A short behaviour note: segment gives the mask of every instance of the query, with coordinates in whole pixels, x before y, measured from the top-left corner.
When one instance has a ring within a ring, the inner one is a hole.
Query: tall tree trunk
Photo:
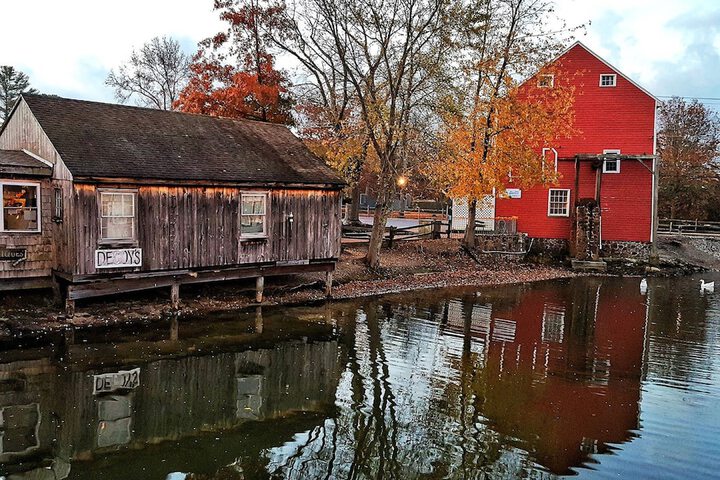
[[[346,224],[351,225],[356,225],[360,224],[359,216],[360,210],[360,196],[361,192],[359,183],[352,186],[351,193],[351,203],[348,208],[346,218]]]
[[[366,262],[369,268],[375,270],[380,267],[380,253],[384,237],[385,229],[392,205],[392,202],[388,199],[392,198],[386,194],[382,196],[382,200],[379,199],[374,212],[373,226],[369,242]]]
[[[475,231],[476,214],[477,206],[477,200],[474,199],[469,202],[468,207],[468,213],[467,224],[463,241],[463,245],[468,248],[474,248],[476,244]]]

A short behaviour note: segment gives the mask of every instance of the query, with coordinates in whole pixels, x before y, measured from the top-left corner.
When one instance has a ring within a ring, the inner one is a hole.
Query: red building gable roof
[[[640,90],[655,101],[659,101],[660,100],[646,89],[633,80],[585,45],[581,41],[576,41],[561,53],[547,63],[546,65],[552,65],[567,55],[572,51],[579,48],[590,54],[614,73],[620,76]],[[533,79],[537,75],[534,75],[524,81],[523,84]]]

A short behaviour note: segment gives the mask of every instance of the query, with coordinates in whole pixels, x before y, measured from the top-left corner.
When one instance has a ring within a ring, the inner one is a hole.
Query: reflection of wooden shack
[[[27,94],[18,101],[0,132],[0,189],[5,207],[0,219],[0,290],[49,286],[53,280],[65,286],[70,308],[75,299],[160,287],[170,287],[175,300],[184,284],[289,274],[311,271],[332,272],[340,251],[340,191],[344,182],[304,146],[285,126]]]
[[[0,391],[0,440],[7,439],[0,454],[0,475],[19,471],[34,472],[53,465],[58,465],[53,474],[66,479],[70,463],[106,453],[128,451],[167,441],[176,441],[207,432],[236,429],[250,420],[278,419],[299,412],[324,412],[331,409],[343,364],[342,347],[328,326],[316,325],[310,327],[311,335],[305,339],[293,338],[291,333],[279,332],[287,338],[276,340],[280,326],[266,325],[262,333],[246,333],[232,337],[235,346],[225,337],[218,337],[215,344],[226,352],[213,355],[194,355],[193,340],[181,337],[176,340],[140,340],[140,350],[132,344],[107,347],[107,352],[120,352],[117,356],[98,355],[97,346],[71,345],[66,353],[64,369],[49,358],[0,364],[0,386],[6,386],[8,391]],[[141,380],[137,389],[101,395],[93,395],[93,375],[126,368],[124,357],[130,365],[141,367]],[[146,360],[138,363],[138,351],[146,352]],[[213,344],[207,337],[202,345],[207,348]],[[96,365],[109,363],[116,365],[100,368]]]

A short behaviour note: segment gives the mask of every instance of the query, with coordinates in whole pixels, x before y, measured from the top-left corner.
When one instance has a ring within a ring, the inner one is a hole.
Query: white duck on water
[[[701,292],[708,292],[713,293],[714,291],[714,281],[710,282],[705,282],[705,281],[701,279],[700,282],[700,288]]]

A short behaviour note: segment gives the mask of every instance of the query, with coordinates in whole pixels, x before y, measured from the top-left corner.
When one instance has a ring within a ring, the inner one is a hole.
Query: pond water
[[[316,307],[274,308],[130,328],[69,334],[26,342],[22,347],[0,351],[0,474],[9,479],[253,479],[257,478],[328,479],[552,478],[569,475],[591,478],[716,478],[720,469],[720,294],[700,294],[699,276],[679,279],[651,279],[644,295],[638,278],[582,278],[489,289],[426,291]],[[124,382],[122,377],[100,376],[139,368],[139,386]]]

